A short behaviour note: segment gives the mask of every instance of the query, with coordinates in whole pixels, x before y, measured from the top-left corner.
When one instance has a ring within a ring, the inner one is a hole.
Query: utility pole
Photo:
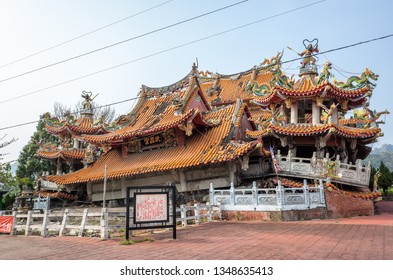
[[[105,164],[104,173],[104,178],[103,193],[103,208],[106,208],[106,192],[107,176],[107,164]]]

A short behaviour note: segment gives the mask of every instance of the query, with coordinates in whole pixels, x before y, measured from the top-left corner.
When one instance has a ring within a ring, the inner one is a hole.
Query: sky
[[[388,35],[393,34],[393,1],[339,0],[264,1],[250,0],[218,12],[141,37],[50,67],[46,66],[156,30],[241,1],[237,0],[202,0],[198,1],[166,0],[118,0],[114,1],[90,0],[0,0],[0,136],[6,135],[3,141],[18,138],[16,142],[2,149],[1,153],[8,153],[2,161],[16,160],[36,129],[36,123],[9,129],[3,128],[38,120],[43,113],[52,112],[55,101],[71,107],[81,100],[81,91],[91,91],[94,95],[99,94],[95,100],[100,106],[136,97],[142,85],[157,87],[172,84],[188,74],[194,62],[198,61],[199,70],[230,74],[245,71],[284,50],[283,61],[299,57],[289,47],[298,52],[303,51],[303,39],[318,39],[320,52],[329,50]],[[393,113],[392,53],[393,37],[318,56],[317,64],[322,65],[328,59],[338,71],[332,71],[337,80],[346,80],[348,76],[359,75],[367,67],[380,76],[369,106],[378,111],[388,109]],[[391,114],[386,116],[386,124],[381,126],[385,134],[374,147],[387,143],[393,143],[393,123]],[[129,101],[113,106],[118,114],[127,114],[133,107],[136,101]],[[283,64],[283,70],[288,74],[298,74],[300,62]],[[194,43],[188,43],[256,21],[260,22]],[[66,43],[62,43],[121,20],[127,18],[121,22]],[[61,45],[28,58],[23,58],[60,44]],[[125,65],[105,71],[101,71],[121,64]],[[41,67],[47,67],[38,71],[30,72]]]

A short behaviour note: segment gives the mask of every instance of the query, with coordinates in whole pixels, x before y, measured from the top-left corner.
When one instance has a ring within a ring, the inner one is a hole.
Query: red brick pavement
[[[143,242],[127,246],[120,244],[120,239],[112,239],[104,241],[93,238],[65,237],[47,237],[49,238],[0,235],[0,259],[16,260],[20,259],[31,260],[35,259],[42,260],[46,259],[55,260],[108,260],[147,259],[152,260],[169,259],[236,259],[263,259],[282,260],[286,259],[319,260],[331,259],[340,260],[393,260],[393,202],[384,202],[379,202],[379,207],[382,211],[381,215],[343,219],[302,221],[296,222],[248,222],[222,221],[193,226],[178,230],[178,240],[171,240],[171,232],[163,232],[150,235],[154,242]]]

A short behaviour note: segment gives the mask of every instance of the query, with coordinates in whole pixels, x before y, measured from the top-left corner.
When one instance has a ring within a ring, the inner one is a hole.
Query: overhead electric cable
[[[182,44],[148,55],[129,61],[113,66],[94,72],[81,76],[47,87],[31,92],[14,97],[6,100],[0,101],[0,104],[4,103],[18,99],[40,92],[63,85],[72,82],[88,77],[104,72],[133,63],[167,52],[189,45],[202,41],[224,34],[255,24],[274,18],[302,9],[327,1],[328,0],[321,0],[313,3],[296,8],[280,13],[249,23],[243,25],[210,35],[205,37]]]
[[[319,54],[326,53],[341,50],[352,47],[357,46],[361,44],[364,44],[379,40],[385,39],[391,37],[393,37],[393,34],[389,35],[388,35],[368,40],[353,44],[337,48],[322,52]],[[133,97],[135,98],[131,98],[116,102],[104,105],[99,106],[95,107],[98,108],[105,107],[122,103],[129,101],[135,100],[141,98],[139,97]],[[0,131],[8,129],[22,126],[27,125],[34,123],[36,123],[39,121],[30,121],[32,122],[28,122],[10,126],[6,127],[0,128]],[[280,64],[287,63],[298,60],[299,59],[291,59],[293,60],[289,60],[282,62]],[[54,87],[60,85],[59,83],[58,85],[51,86]],[[0,103],[4,103],[7,101],[2,101]],[[60,83],[62,84],[66,83],[65,81],[64,83]],[[350,114],[350,112],[347,113]]]
[[[135,98],[130,98],[123,100],[107,104],[94,107],[93,109],[97,109],[101,108],[115,105],[123,103],[130,101],[139,99],[141,97],[133,97]],[[40,121],[38,120],[34,120],[36,121],[32,121],[10,126],[0,128],[0,131],[18,127],[27,125],[37,123]],[[84,110],[78,110],[73,113],[79,113],[83,111]]]
[[[128,39],[124,40],[105,46],[88,52],[72,57],[50,64],[16,75],[0,80],[0,82],[4,82],[23,76],[42,70],[70,61],[92,54],[112,47],[134,40],[165,30],[185,23],[217,12],[230,8],[243,3],[247,2],[249,0],[242,0],[242,1],[208,12],[185,20],[156,29],[152,31],[147,32],[140,35],[135,36]]]
[[[37,52],[33,53],[29,55],[0,66],[0,68],[4,68],[5,67],[16,63],[27,59],[35,56],[53,49],[63,45],[67,44],[76,40],[94,33],[102,30],[109,27],[117,24],[134,17],[147,12],[171,2],[175,0],[170,0],[160,4],[131,15],[122,19],[118,20],[114,22],[101,27],[88,32],[78,36],[52,46]]]

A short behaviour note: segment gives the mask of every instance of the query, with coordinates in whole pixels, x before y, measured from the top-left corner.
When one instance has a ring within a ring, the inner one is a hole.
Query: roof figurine
[[[92,99],[92,92],[82,91],[82,93],[81,97],[85,99],[84,100],[82,104],[83,106],[83,110],[85,110],[89,113],[92,112],[92,102],[98,95],[97,93]]]
[[[311,41],[307,39],[303,39],[303,44],[305,48],[305,50],[300,53],[297,54],[302,57],[304,58],[301,62],[300,74],[301,73],[317,73],[317,69],[315,64],[317,60],[316,59],[313,55],[314,53],[318,53],[319,52],[318,47],[318,38],[317,40],[316,38]],[[306,42],[308,43],[306,46]]]

